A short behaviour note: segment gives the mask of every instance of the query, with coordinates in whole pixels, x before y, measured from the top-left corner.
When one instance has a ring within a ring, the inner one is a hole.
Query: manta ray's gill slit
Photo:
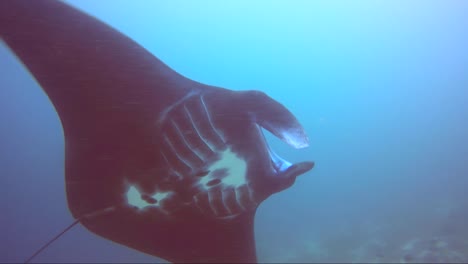
[[[193,122],[187,111],[188,111],[185,103],[178,108],[170,115],[173,116],[172,120],[177,127],[178,131],[186,144],[202,161],[208,159],[213,156],[213,151],[204,141],[201,137],[197,128],[194,127]]]
[[[216,215],[219,215],[219,212],[216,207],[214,203],[216,198],[213,197],[213,192],[208,191],[208,199],[209,207],[210,207],[212,212]]]
[[[231,197],[235,195],[235,192],[233,192],[233,188],[227,188],[229,189],[222,190],[222,204],[223,204],[225,209],[226,209],[228,215],[232,215],[233,213],[233,209],[229,206],[229,202],[226,201]]]
[[[166,156],[163,151],[160,151],[160,153],[166,163],[166,165],[168,165],[171,175],[176,177],[178,181],[182,180],[183,179],[183,175],[179,172],[175,170],[174,169]]]
[[[246,208],[242,203],[242,198],[241,200],[242,195],[241,190],[240,188],[235,188],[235,192],[236,202],[240,208],[244,211],[246,210]]]
[[[200,133],[200,130],[194,120],[191,114],[187,108],[185,104],[184,105],[184,111],[189,119],[190,121],[190,123],[197,134],[199,139],[203,142],[206,147],[208,147],[211,152],[214,153],[216,148],[213,144],[210,144],[208,140]]]
[[[177,133],[177,134],[182,141],[184,148],[187,152],[192,153],[190,160],[192,160],[196,159],[198,161],[193,161],[194,165],[195,166],[199,165],[204,162],[203,156],[198,150],[198,149],[193,146],[187,141],[186,137],[177,124],[174,120],[171,120],[171,124],[174,128]]]
[[[203,212],[204,211],[201,206],[200,204],[200,200],[199,200],[198,196],[194,196],[193,198],[194,204],[200,212]]]
[[[177,150],[167,135],[163,135],[164,143],[167,145],[169,149],[169,153],[173,154],[174,155],[176,160],[180,162],[177,163],[180,163],[191,171],[193,168],[188,161],[187,161],[182,157],[179,154]],[[178,167],[177,165],[176,167]]]
[[[256,203],[253,197],[252,189],[250,188],[248,184],[244,184],[246,185],[241,186],[238,188],[241,194],[240,198],[239,196],[240,202],[244,208],[248,208],[252,207],[252,205]]]
[[[208,114],[208,109],[204,106],[200,96],[192,98],[194,99],[189,101],[186,104],[191,116],[191,120],[196,128],[200,135],[214,152],[223,151],[226,147],[226,143],[222,137],[215,131],[215,128],[210,116]]]
[[[226,142],[226,141],[222,133],[217,129],[212,121],[212,118],[209,110],[205,102],[204,97],[202,94],[199,98],[208,119],[210,125],[213,130],[217,135],[222,142]]]
[[[222,186],[220,185],[218,186],[210,189],[210,191],[215,198],[214,200],[213,198],[213,204],[217,211],[217,217],[221,217],[229,215],[232,215],[232,213],[225,201],[224,197],[232,194],[233,193],[223,191]]]
[[[175,108],[199,93],[199,91],[193,90],[166,108],[161,112],[157,121],[158,124],[160,124],[166,119],[168,114]]]
[[[168,158],[164,152],[165,151],[160,150],[160,152],[161,156],[166,164],[169,168],[169,170],[173,171],[173,167],[171,163]]]
[[[194,151],[185,143],[185,139],[182,133],[178,129],[175,123],[172,119],[167,123],[169,123],[166,128],[164,135],[165,139],[178,158],[185,163],[193,170],[198,167],[202,166],[204,162],[200,159]]]

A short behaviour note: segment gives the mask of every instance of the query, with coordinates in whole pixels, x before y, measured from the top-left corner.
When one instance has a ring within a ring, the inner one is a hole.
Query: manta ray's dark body
[[[132,40],[98,20],[61,2],[52,0],[0,0],[0,37],[25,65],[47,94],[58,113],[63,127],[65,139],[65,173],[68,204],[73,216],[94,233],[137,250],[175,262],[255,262],[254,215],[259,203],[272,194],[290,186],[297,176],[311,169],[313,162],[305,162],[292,165],[274,154],[266,144],[260,126],[297,148],[308,146],[308,140],[300,124],[285,107],[258,91],[232,91],[195,82],[178,74]]]

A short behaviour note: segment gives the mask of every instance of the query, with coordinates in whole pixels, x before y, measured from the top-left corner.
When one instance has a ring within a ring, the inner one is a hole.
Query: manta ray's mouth
[[[273,181],[278,181],[277,188],[274,192],[280,191],[291,186],[294,182],[296,177],[300,175],[305,173],[310,170],[314,167],[314,162],[306,161],[308,162],[300,162],[294,164],[278,155],[272,148],[268,142],[266,138],[263,130],[259,128],[261,135],[262,133],[263,143],[266,148],[267,148],[273,171]],[[289,145],[298,148],[298,145],[308,145],[307,138],[301,138],[299,134],[289,134],[288,140],[283,140]],[[293,144],[290,142],[296,142]]]
[[[273,151],[271,147],[267,144],[269,153],[270,154],[270,158],[274,169],[277,174],[281,173],[285,171],[292,166],[292,163],[279,156],[276,152]]]
[[[294,164],[288,161],[281,157],[277,154],[269,147],[269,152],[273,167],[275,170],[277,174],[284,174],[289,171],[289,172],[293,171],[293,170],[297,172],[297,176],[306,172],[312,169],[314,165],[314,162],[302,162]]]

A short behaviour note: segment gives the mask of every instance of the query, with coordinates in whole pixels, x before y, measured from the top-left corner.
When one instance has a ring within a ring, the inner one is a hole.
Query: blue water
[[[106,22],[131,37],[181,74],[201,82],[237,90],[256,89],[264,91],[290,109],[302,123],[311,140],[310,148],[295,150],[274,138],[268,137],[276,152],[291,161],[315,160],[316,168],[298,179],[293,187],[269,198],[258,209],[255,226],[258,261],[274,262],[468,262],[468,41],[468,0],[425,1],[419,0],[369,1],[121,1],[68,0],[74,5]],[[0,46],[0,213],[0,262],[22,262],[45,242],[73,221],[66,204],[63,169],[63,135],[57,114],[46,96],[31,76],[5,47]],[[36,258],[37,262],[153,262],[158,259],[110,242],[91,233],[78,225]]]

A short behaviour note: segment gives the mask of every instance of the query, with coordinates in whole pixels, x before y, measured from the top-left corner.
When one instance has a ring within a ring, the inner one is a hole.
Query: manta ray
[[[65,143],[65,178],[68,207],[75,219],[93,233],[112,241],[171,262],[257,262],[254,232],[254,216],[259,204],[273,194],[290,187],[298,176],[313,168],[314,162],[308,161],[292,164],[274,153],[267,144],[262,127],[294,148],[308,147],[308,138],[302,126],[288,109],[262,92],[254,90],[236,91],[200,83],[183,76],[172,69],[130,38],[95,18],[63,2],[55,0],[1,0],[0,5],[0,37],[34,77],[47,95],[57,112],[63,128]]]

